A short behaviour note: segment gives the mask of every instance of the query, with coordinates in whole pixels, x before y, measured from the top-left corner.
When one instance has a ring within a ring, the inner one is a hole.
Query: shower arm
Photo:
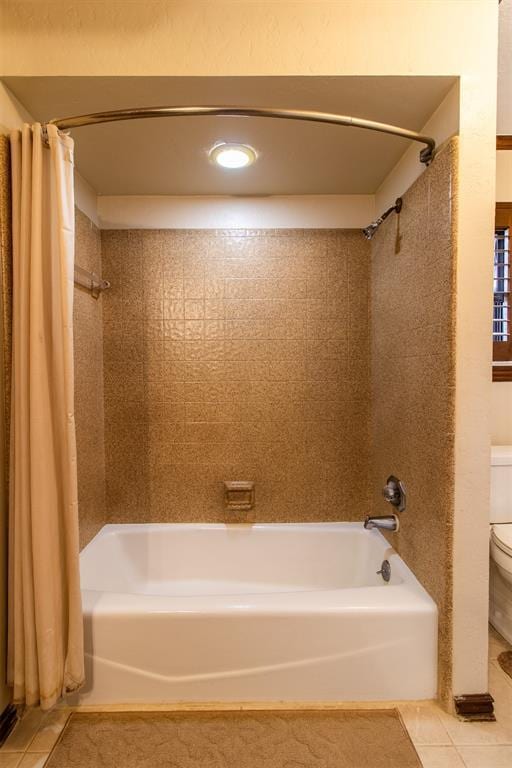
[[[396,212],[398,214],[401,212],[403,204],[402,198],[398,197],[393,205],[388,208],[385,212],[369,225],[361,230],[365,237],[369,240],[371,240],[373,236],[382,223],[385,221],[392,212]]]
[[[136,108],[94,113],[71,117],[53,119],[42,127],[46,135],[46,125],[54,125],[60,130],[65,131],[75,128],[104,123],[138,119],[166,117],[209,116],[232,116],[273,118],[313,122],[359,128],[397,136],[424,144],[424,148],[420,151],[420,161],[428,166],[433,159],[436,146],[433,138],[405,128],[361,118],[315,111],[253,107],[218,106],[169,106],[161,107]]]
[[[403,202],[401,197],[396,199],[395,203],[386,210],[377,220],[379,225],[384,222],[389,215],[393,212],[400,213],[402,208]]]

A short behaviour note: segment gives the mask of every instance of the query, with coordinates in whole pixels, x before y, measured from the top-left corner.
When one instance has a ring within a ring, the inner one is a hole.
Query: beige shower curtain
[[[84,681],[83,632],[79,579],[78,542],[77,475],[74,412],[73,345],[74,213],[73,171],[73,140],[48,125],[48,149],[39,123],[11,134],[13,234],[13,332],[9,541],[9,629],[8,674],[15,701],[48,709],[66,692],[76,690]]]

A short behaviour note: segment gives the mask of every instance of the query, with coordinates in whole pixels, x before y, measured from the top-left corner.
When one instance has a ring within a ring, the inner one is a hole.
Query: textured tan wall
[[[369,245],[358,231],[247,231],[116,230],[102,232],[103,272],[113,287],[104,297],[105,424],[108,516],[111,521],[225,521],[222,480],[250,479],[256,482],[256,510],[235,519],[266,521],[361,519],[367,510],[368,489],[369,385],[368,312]]]
[[[106,522],[105,491],[103,372],[103,354],[102,297],[96,301],[88,291],[75,286],[74,299],[75,390],[75,409],[77,446],[80,543],[82,548]],[[101,274],[101,242],[100,231],[80,210],[76,208],[75,263],[84,268]]]
[[[401,530],[389,538],[437,603],[440,616],[439,684],[441,696],[446,699],[450,686],[451,646],[451,589],[454,465],[454,374],[455,250],[452,230],[456,200],[454,178],[456,143],[452,141],[403,197],[403,208],[399,218],[391,216],[372,241],[372,397],[373,417],[371,463],[371,481],[375,510],[387,512],[380,491],[388,475],[395,474],[406,483],[408,494],[408,507],[401,520]]]

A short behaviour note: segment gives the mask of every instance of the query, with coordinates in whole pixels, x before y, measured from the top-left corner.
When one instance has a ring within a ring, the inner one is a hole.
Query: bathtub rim
[[[365,613],[369,610],[386,613],[392,610],[432,614],[439,614],[436,603],[409,567],[379,530],[365,530],[360,522],[346,522],[234,523],[109,523],[102,527],[80,553],[80,557],[90,556],[95,544],[102,539],[124,532],[201,530],[205,531],[256,530],[302,531],[306,533],[313,530],[351,533],[370,538],[381,547],[383,555],[399,573],[402,583],[375,586],[343,587],[332,589],[290,592],[264,593],[237,595],[159,595],[129,592],[106,591],[81,588],[84,614],[125,614],[133,611],[142,613],[165,612],[202,615],[275,614],[298,615],[331,612]]]

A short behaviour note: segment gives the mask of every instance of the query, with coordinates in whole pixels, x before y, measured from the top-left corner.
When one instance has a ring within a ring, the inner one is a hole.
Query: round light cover
[[[222,167],[228,169],[238,169],[246,167],[252,164],[256,158],[256,152],[252,147],[243,144],[223,143],[215,146],[210,152],[210,157],[213,162]]]

